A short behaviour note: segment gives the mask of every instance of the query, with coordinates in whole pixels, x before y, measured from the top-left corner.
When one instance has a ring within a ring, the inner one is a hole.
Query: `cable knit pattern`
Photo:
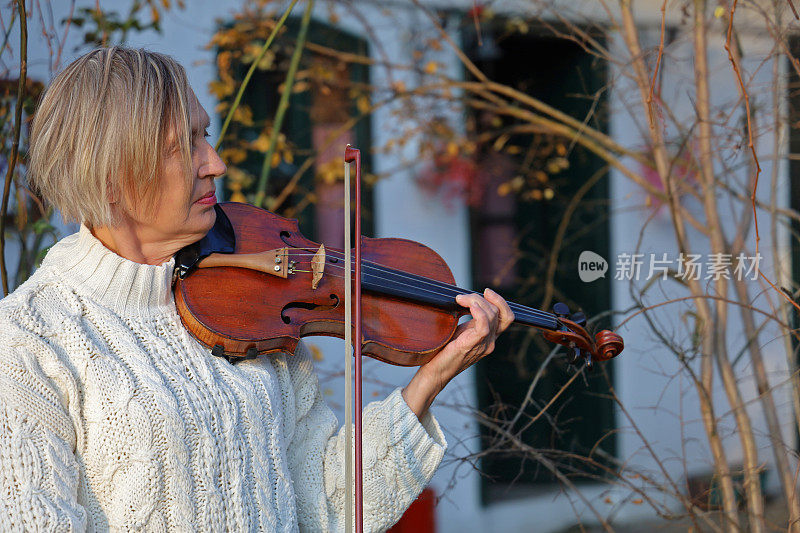
[[[63,239],[50,250],[39,270],[11,295],[0,301],[0,531],[89,531],[126,530],[155,531],[343,531],[344,527],[344,433],[323,399],[310,357],[301,342],[295,355],[264,356],[233,365],[213,356],[184,329],[176,312],[170,288],[174,261],[158,266],[137,264],[112,253],[83,226],[79,232]],[[365,531],[382,531],[391,526],[430,480],[447,446],[438,424],[429,413],[420,422],[405,403],[398,388],[385,400],[369,404],[364,413]]]

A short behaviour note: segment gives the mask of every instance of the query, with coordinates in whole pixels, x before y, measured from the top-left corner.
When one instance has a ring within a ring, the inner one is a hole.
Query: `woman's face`
[[[226,167],[206,138],[210,119],[193,92],[190,91],[191,169],[193,179],[189,183],[185,178],[185,169],[180,150],[172,148],[174,137],[167,136],[167,153],[164,158],[161,179],[161,190],[150,209],[145,209],[140,201],[126,201],[125,217],[128,224],[133,223],[140,238],[144,240],[170,244],[177,249],[201,239],[212,227],[216,218],[214,207],[216,203],[214,179],[226,173]]]

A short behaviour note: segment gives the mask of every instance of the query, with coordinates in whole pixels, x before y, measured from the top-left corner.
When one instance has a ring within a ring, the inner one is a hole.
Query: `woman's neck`
[[[167,237],[154,235],[145,230],[136,231],[131,227],[124,225],[111,227],[107,226],[92,227],[89,231],[107,248],[123,258],[139,263],[153,265],[160,265],[170,260],[175,253],[189,243],[178,242]]]

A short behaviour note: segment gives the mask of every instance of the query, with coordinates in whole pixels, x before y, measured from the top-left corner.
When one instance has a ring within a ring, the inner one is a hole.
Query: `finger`
[[[484,298],[482,297],[476,300],[476,304],[486,313],[489,318],[489,323],[492,334],[497,334],[500,323],[500,319],[499,308]]]
[[[499,312],[497,308],[486,300],[480,295],[476,293],[472,293],[455,298],[458,304],[470,308],[470,314],[473,318],[474,322],[473,327],[475,332],[480,338],[479,342],[483,342],[490,336],[496,336],[499,322]]]
[[[479,304],[489,318],[490,324],[490,333],[493,339],[495,338],[499,332],[500,318],[499,311],[497,307],[490,302],[485,299],[482,299]]]
[[[491,289],[487,288],[484,292],[484,297],[490,302],[498,308],[500,320],[500,332],[501,332],[508,328],[515,320],[515,316],[509,305],[503,297]]]
[[[481,301],[484,300],[480,294],[476,293],[469,293],[467,294],[461,294],[456,297],[456,303],[464,307],[469,308],[471,312],[476,306],[481,306]]]
[[[470,308],[477,300],[481,298],[481,295],[477,293],[469,293],[465,294],[460,294],[456,296],[456,303],[464,307]]]
[[[485,310],[491,314],[494,318],[497,325],[499,325],[500,321],[500,312],[499,308],[495,304],[484,297],[481,302]],[[486,294],[486,291],[490,291],[490,289],[485,289],[484,294]]]
[[[472,328],[474,333],[478,338],[476,343],[482,343],[486,337],[490,335],[491,332],[492,320],[490,313],[480,301],[482,298],[479,297],[471,302],[470,309],[470,313],[473,319],[472,322]]]

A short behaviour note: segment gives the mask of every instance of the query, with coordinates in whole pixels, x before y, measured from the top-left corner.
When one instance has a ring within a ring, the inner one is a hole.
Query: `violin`
[[[299,232],[298,222],[248,204],[229,202],[216,205],[217,221],[207,236],[176,254],[176,280],[173,287],[177,310],[186,328],[215,354],[232,362],[274,352],[293,352],[301,337],[320,335],[345,338],[345,277],[344,252],[309,240]],[[361,353],[387,363],[404,366],[424,365],[453,338],[459,319],[469,311],[455,302],[456,295],[474,292],[457,287],[451,270],[435,251],[417,242],[398,238],[361,238],[362,339]],[[585,329],[586,319],[582,312],[572,313],[564,303],[557,303],[551,313],[509,302],[517,323],[540,329],[545,339],[570,349],[570,362],[577,365],[609,360],[624,350],[623,338],[606,329],[593,336]]]

